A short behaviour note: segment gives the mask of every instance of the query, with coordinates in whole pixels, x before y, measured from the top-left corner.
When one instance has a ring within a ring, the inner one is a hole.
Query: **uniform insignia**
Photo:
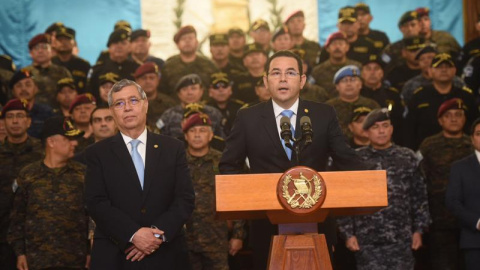
[[[159,147],[156,143],[154,146],[154,148],[158,148]]]
[[[467,92],[471,94],[473,94],[473,91],[469,88],[465,86],[462,88],[462,90]]]
[[[316,174],[310,179],[304,176],[301,171],[298,178],[294,178],[289,174],[287,174],[283,181],[282,194],[283,198],[285,198],[287,202],[293,209],[298,208],[303,209],[307,209],[313,207],[318,201],[322,193],[322,187],[320,183],[320,180]],[[292,195],[289,190],[289,186],[292,182],[294,187],[293,189],[294,193]]]
[[[420,104],[416,107],[419,108],[424,108],[429,107],[429,103],[423,103],[421,104]]]

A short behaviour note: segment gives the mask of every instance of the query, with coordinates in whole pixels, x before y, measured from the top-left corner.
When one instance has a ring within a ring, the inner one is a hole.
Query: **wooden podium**
[[[268,218],[272,224],[278,224],[280,235],[274,236],[271,244],[269,260],[269,269],[332,269],[328,251],[326,244],[325,235],[318,235],[317,223],[323,222],[328,215],[333,216],[371,214],[388,205],[386,171],[382,170],[371,171],[319,172],[325,183],[326,189],[326,197],[322,206],[313,213],[306,215],[296,215],[284,209],[277,198],[277,184],[282,173],[262,174],[216,175],[216,210],[217,218],[230,220],[235,219],[257,219]]]

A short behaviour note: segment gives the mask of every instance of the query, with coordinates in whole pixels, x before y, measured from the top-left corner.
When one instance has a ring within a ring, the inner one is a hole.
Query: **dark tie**
[[[286,146],[284,141],[282,138],[282,144],[289,159],[290,160],[291,160],[292,150]],[[294,113],[294,112],[290,110],[285,110],[281,112],[281,115],[284,116],[288,117],[290,120]],[[293,125],[291,125],[292,137],[294,137],[295,131]],[[291,141],[292,146],[293,145],[293,141]]]
[[[132,147],[131,155],[138,177],[139,178],[142,189],[143,189],[144,183],[144,164],[142,159],[139,153],[137,148],[140,142],[139,140],[135,139],[130,142],[130,143]]]

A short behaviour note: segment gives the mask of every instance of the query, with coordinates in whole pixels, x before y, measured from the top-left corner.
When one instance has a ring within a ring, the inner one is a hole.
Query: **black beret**
[[[379,108],[381,109],[376,109],[370,112],[365,119],[363,126],[363,130],[367,130],[377,122],[381,122],[383,121],[390,120],[390,113],[388,109],[386,108]]]
[[[404,24],[411,21],[416,20],[418,19],[418,15],[416,11],[407,11],[401,16],[398,23],[398,27],[400,27]]]
[[[33,78],[33,74],[28,70],[26,69],[22,69],[14,74],[10,80],[9,85],[10,89],[14,89],[12,88],[16,85],[15,84],[22,80],[26,78]]]
[[[184,76],[180,78],[175,87],[175,91],[177,92],[181,89],[188,86],[198,84],[202,85],[202,82],[200,77],[199,76],[199,75],[193,73]]]
[[[127,28],[118,28],[118,29],[111,33],[108,40],[107,45],[108,48],[111,44],[120,42],[124,40],[130,40],[131,38],[131,30]]]
[[[70,118],[61,116],[56,116],[47,119],[44,123],[43,127],[42,138],[43,142],[47,138],[56,135],[62,135],[69,138],[74,139],[83,136],[84,132],[80,130],[75,128],[75,127],[71,121]]]
[[[75,39],[75,37],[76,33],[74,29],[62,26],[62,27],[57,28],[55,32],[56,33],[56,37],[60,37],[61,36],[66,37],[70,39]]]
[[[143,37],[150,38],[151,34],[149,30],[141,29],[137,29],[131,33],[131,41],[133,41],[138,38],[141,37]]]

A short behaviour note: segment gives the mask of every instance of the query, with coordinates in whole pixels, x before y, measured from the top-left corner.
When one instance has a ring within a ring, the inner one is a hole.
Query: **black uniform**
[[[357,61],[363,64],[369,61],[369,56],[374,54],[378,54],[379,50],[375,48],[372,40],[368,39],[364,36],[358,36],[357,40],[353,43],[349,43],[350,48],[347,54],[347,58],[353,60]],[[320,57],[320,63],[322,63],[329,59],[329,54],[324,47],[321,52]]]
[[[477,104],[480,104],[480,51],[478,54],[470,58],[470,59],[466,64],[463,70],[462,78],[464,81],[467,87],[468,87],[472,90],[477,102]]]
[[[409,80],[421,74],[421,70],[419,69],[413,69],[409,68],[407,64],[404,61],[403,63],[396,66],[389,72],[386,76],[387,81],[389,81],[390,85],[396,88],[397,89],[403,89],[404,84]]]
[[[230,99],[224,109],[220,108],[215,101],[211,100],[206,104],[209,105],[217,109],[221,112],[223,118],[222,119],[222,123],[221,123],[224,129],[225,136],[228,136],[232,127],[238,110],[243,107],[245,103],[239,100],[235,99]]]
[[[379,52],[383,51],[383,50],[386,46],[390,44],[390,42],[388,36],[384,32],[376,30],[370,29],[368,34],[366,35],[361,35],[363,36],[374,45],[375,49]]]
[[[91,66],[89,62],[79,57],[74,55],[66,62],[62,62],[56,55],[52,60],[53,63],[67,68],[70,72],[74,80],[78,93],[84,93],[86,89],[87,85],[87,77]]]
[[[480,53],[480,37],[478,37],[466,43],[462,49],[460,57],[459,69],[457,70],[461,71],[461,70],[467,63],[470,59],[472,57]]]
[[[257,82],[262,77],[256,77],[252,76],[249,72],[245,72],[232,77],[232,81],[234,81],[232,98],[238,99],[246,103],[251,103],[259,99],[255,92],[255,86]]]

